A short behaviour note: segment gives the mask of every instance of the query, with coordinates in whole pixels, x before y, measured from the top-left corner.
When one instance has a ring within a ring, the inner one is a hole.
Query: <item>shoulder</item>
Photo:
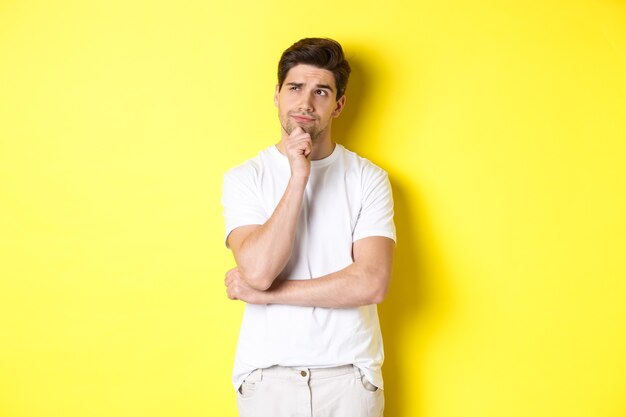
[[[226,179],[240,179],[242,180],[255,178],[260,173],[261,169],[261,165],[257,158],[252,158],[232,168],[225,172],[224,177]]]
[[[361,156],[354,152],[347,149],[341,145],[336,145],[340,147],[341,157],[343,160],[347,170],[355,173],[365,182],[376,179],[387,179],[388,175],[386,171],[366,158]]]
[[[260,175],[269,162],[267,162],[271,148],[267,148],[260,151],[256,156],[241,163],[231,168],[225,172],[224,177],[225,180],[254,181]]]

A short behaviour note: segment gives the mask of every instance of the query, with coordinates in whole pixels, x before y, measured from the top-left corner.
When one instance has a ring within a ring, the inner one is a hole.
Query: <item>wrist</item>
[[[266,289],[268,290],[261,291],[257,290],[254,294],[254,295],[250,297],[248,301],[250,304],[263,305],[267,305],[271,304],[271,289]]]

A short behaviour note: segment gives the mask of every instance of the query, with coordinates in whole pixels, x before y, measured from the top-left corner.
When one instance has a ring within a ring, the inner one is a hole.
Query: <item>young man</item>
[[[307,38],[299,41],[286,50],[279,61],[278,78],[274,99],[282,129],[280,142],[260,152],[258,156],[231,170],[224,175],[223,199],[227,245],[233,252],[237,266],[226,273],[225,283],[229,299],[247,302],[241,327],[233,375],[239,412],[241,417],[324,416],[382,416],[384,406],[382,373],[383,347],[376,306],[385,296],[390,278],[395,239],[392,195],[387,175],[383,170],[333,141],[331,134],[332,120],[339,116],[346,102],[345,92],[350,70],[339,43],[329,39]]]

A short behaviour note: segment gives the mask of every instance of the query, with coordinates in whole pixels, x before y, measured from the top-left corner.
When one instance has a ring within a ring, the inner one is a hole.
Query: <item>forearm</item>
[[[315,307],[338,308],[349,308],[380,303],[385,297],[392,272],[393,256],[395,242],[391,239],[384,237],[368,237],[355,242],[353,248],[354,262],[341,270],[317,278],[300,280],[276,280],[272,286],[264,291],[255,288],[249,284],[249,279],[245,277],[239,267],[231,269],[226,273],[225,282],[228,298],[235,300],[239,300],[252,304],[280,304]]]
[[[285,267],[291,255],[297,228],[298,221],[302,205],[303,196],[307,181],[306,179],[291,177],[284,193],[273,213],[266,223],[257,228],[249,234],[240,242],[235,254],[237,265],[249,284],[258,289],[264,290],[270,287],[274,280]]]
[[[277,281],[272,287],[263,293],[263,304],[282,304],[304,306],[332,308],[350,308],[382,302],[386,294],[391,271],[378,268],[372,268],[354,263],[339,271],[315,279]]]

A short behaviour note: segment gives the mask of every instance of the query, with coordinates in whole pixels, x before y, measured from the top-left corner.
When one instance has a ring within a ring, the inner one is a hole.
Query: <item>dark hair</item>
[[[326,38],[304,38],[295,43],[283,52],[278,65],[278,79],[279,89],[281,88],[289,70],[299,64],[307,64],[331,71],[333,73],[337,90],[336,95],[336,99],[342,97],[345,93],[351,69],[345,57],[341,46],[337,41]]]

